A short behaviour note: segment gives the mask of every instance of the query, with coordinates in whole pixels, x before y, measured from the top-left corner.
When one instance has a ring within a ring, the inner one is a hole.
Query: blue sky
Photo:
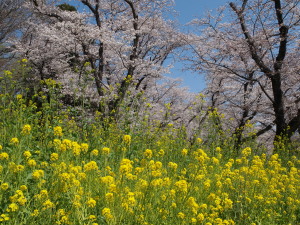
[[[209,10],[215,11],[219,7],[225,5],[229,0],[175,0],[175,9],[179,14],[178,19],[181,25],[185,24],[195,18],[201,18]],[[171,71],[170,77],[180,77],[183,81],[183,86],[189,87],[190,91],[195,92],[199,92],[205,88],[205,79],[203,75],[198,74],[187,71],[182,71],[183,65],[182,63],[176,63]]]

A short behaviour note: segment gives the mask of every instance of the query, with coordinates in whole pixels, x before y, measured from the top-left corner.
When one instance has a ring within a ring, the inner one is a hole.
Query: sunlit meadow
[[[278,224],[300,224],[300,184],[299,159],[283,150],[277,154],[267,155],[253,143],[241,147],[238,155],[230,154],[230,141],[218,142],[217,134],[213,133],[195,137],[193,142],[188,138],[184,128],[176,128],[170,124],[162,130],[141,117],[138,124],[121,125],[110,120],[103,120],[99,113],[92,119],[76,114],[66,107],[63,111],[54,93],[55,82],[51,80],[45,81],[49,87],[48,97],[40,90],[28,100],[23,92],[16,89],[17,84],[11,81],[11,71],[5,71],[1,77],[0,114],[0,224],[87,224],[91,225],[104,224],[114,225],[125,224],[157,225],[164,224],[226,224],[255,225]],[[33,99],[39,99],[39,106]]]

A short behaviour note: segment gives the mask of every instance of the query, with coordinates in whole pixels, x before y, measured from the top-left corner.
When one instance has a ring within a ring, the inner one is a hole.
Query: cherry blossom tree
[[[33,0],[27,2],[27,8],[31,10],[33,14],[27,22],[27,29],[21,41],[15,43],[17,52],[23,54],[30,62],[37,80],[54,79],[62,83],[64,88],[64,101],[70,103],[83,96],[87,99],[97,104],[102,101],[98,108],[102,113],[115,117],[119,112],[119,107],[122,102],[129,106],[140,93],[148,96],[155,95],[153,86],[162,79],[164,74],[168,71],[168,66],[164,65],[168,56],[184,44],[182,34],[176,28],[173,22],[166,19],[163,14],[169,13],[172,7],[172,0],[77,0],[75,5],[81,5],[76,11],[75,8],[61,1],[49,2]]]
[[[242,134],[247,121],[251,121],[257,128],[256,136],[264,135],[277,141],[284,137],[290,139],[293,134],[298,131],[300,124],[299,87],[299,25],[300,20],[299,1],[295,0],[241,0],[231,3],[226,7],[222,8],[218,16],[209,16],[201,20],[195,20],[191,23],[202,29],[200,35],[191,35],[189,41],[193,41],[192,47],[194,55],[189,59],[192,63],[193,68],[199,72],[207,74],[208,82],[207,92],[211,99],[211,104],[227,115],[229,125],[237,136],[239,146],[241,142]]]

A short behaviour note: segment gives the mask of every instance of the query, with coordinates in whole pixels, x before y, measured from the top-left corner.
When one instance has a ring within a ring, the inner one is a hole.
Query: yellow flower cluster
[[[1,214],[0,217],[0,222],[5,222],[10,220],[10,218],[8,214]]]
[[[9,185],[8,183],[2,183],[0,187],[1,187],[1,190],[5,190],[4,191],[8,189]]]
[[[15,137],[10,140],[10,144],[14,145],[18,145],[19,143],[19,139]]]
[[[14,173],[18,173],[23,171],[25,169],[24,165],[18,164],[20,165],[13,163],[15,162],[10,162],[8,166],[10,171]]]
[[[129,135],[124,135],[123,138],[123,142],[128,145],[131,143],[131,136]]]
[[[113,219],[113,217],[111,213],[111,210],[108,208],[104,208],[102,211],[102,215],[104,216],[107,221],[108,219],[108,221]]]
[[[63,152],[70,151],[72,152],[74,156],[80,156],[82,152],[83,153],[84,153],[88,152],[89,146],[87,143],[83,143],[79,144],[78,142],[69,140],[70,139],[63,139],[62,141],[59,139],[54,139],[52,143],[56,150]],[[62,134],[61,132],[61,135],[56,134],[58,135],[55,136],[61,136]]]
[[[175,186],[177,190],[177,191],[181,192],[185,192],[185,194],[188,190],[188,184],[186,180],[180,180],[176,182],[175,181]]]
[[[59,156],[58,153],[52,153],[50,157],[51,162],[52,161],[54,161],[58,160]]]
[[[87,171],[85,172],[89,171],[98,170],[98,167],[96,162],[95,161],[91,161],[87,163],[84,165],[84,171]]]
[[[37,180],[43,177],[44,175],[44,171],[42,170],[36,170],[32,173],[32,177]]]
[[[1,152],[0,155],[0,160],[8,160],[9,158],[9,157],[8,153],[4,152]]]
[[[59,137],[63,136],[63,132],[62,128],[63,127],[57,126],[53,128],[54,134],[54,136],[58,136]]]
[[[24,151],[23,153],[23,156],[27,159],[28,159],[32,156],[31,152],[27,150],[28,151]]]
[[[96,200],[92,199],[94,198],[89,198],[87,202],[86,203],[88,207],[93,208],[96,206]]]
[[[121,160],[119,171],[123,174],[130,173],[132,171],[133,167],[132,164],[134,163],[130,160],[125,158],[126,159],[122,159],[122,162]]]
[[[42,204],[43,206],[43,210],[51,209],[51,208],[55,207],[55,204],[49,199],[48,199]]]
[[[153,154],[152,150],[148,149],[147,148],[144,152],[144,156],[149,159],[152,158]]]
[[[25,135],[29,135],[31,131],[31,126],[29,124],[25,124],[27,125],[24,125],[22,130],[21,133],[21,134]]]
[[[28,223],[41,224],[107,224],[111,225],[124,224],[140,224],[144,225],[165,224],[203,224],[207,225],[260,224],[298,224],[300,204],[300,162],[296,156],[285,157],[277,154],[269,155],[257,155],[254,145],[241,149],[237,158],[230,158],[227,153],[228,148],[219,142],[206,147],[207,141],[197,137],[190,142],[185,142],[176,136],[176,124],[169,125],[165,129],[170,129],[171,133],[165,133],[164,129],[144,131],[135,137],[133,133],[138,131],[130,130],[131,137],[113,123],[103,127],[91,122],[87,128],[76,124],[75,119],[69,119],[69,115],[62,118],[51,118],[55,124],[62,124],[54,127],[50,120],[41,121],[41,115],[22,127],[21,135],[19,125],[14,129],[10,129],[0,133],[0,194],[1,204],[0,223],[13,224],[24,224]],[[17,124],[25,124],[22,120]]]
[[[174,170],[176,170],[178,168],[178,164],[173,162],[169,162],[168,165],[168,167]]]
[[[110,148],[106,147],[105,147],[103,148],[102,149],[102,153],[108,155],[110,152]]]

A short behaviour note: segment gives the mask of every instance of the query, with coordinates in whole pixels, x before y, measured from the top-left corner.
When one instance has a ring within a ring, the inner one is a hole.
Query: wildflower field
[[[12,94],[3,86],[0,98],[0,224],[7,224],[108,224],[112,225],[129,224],[157,225],[164,224],[238,224],[242,225],[269,224],[300,224],[300,174],[299,170],[300,160],[295,156],[284,151],[271,155],[265,155],[254,143],[242,147],[237,155],[230,155],[230,143],[204,140],[211,136],[198,136],[192,141],[188,139],[184,128],[175,128],[171,124],[163,129],[154,126],[141,119],[138,124],[121,125],[108,120],[103,120],[97,115],[91,120],[75,117],[70,110],[60,110],[57,101],[50,100],[41,92],[35,95],[43,103],[39,107],[31,100],[26,99],[22,94]]]

